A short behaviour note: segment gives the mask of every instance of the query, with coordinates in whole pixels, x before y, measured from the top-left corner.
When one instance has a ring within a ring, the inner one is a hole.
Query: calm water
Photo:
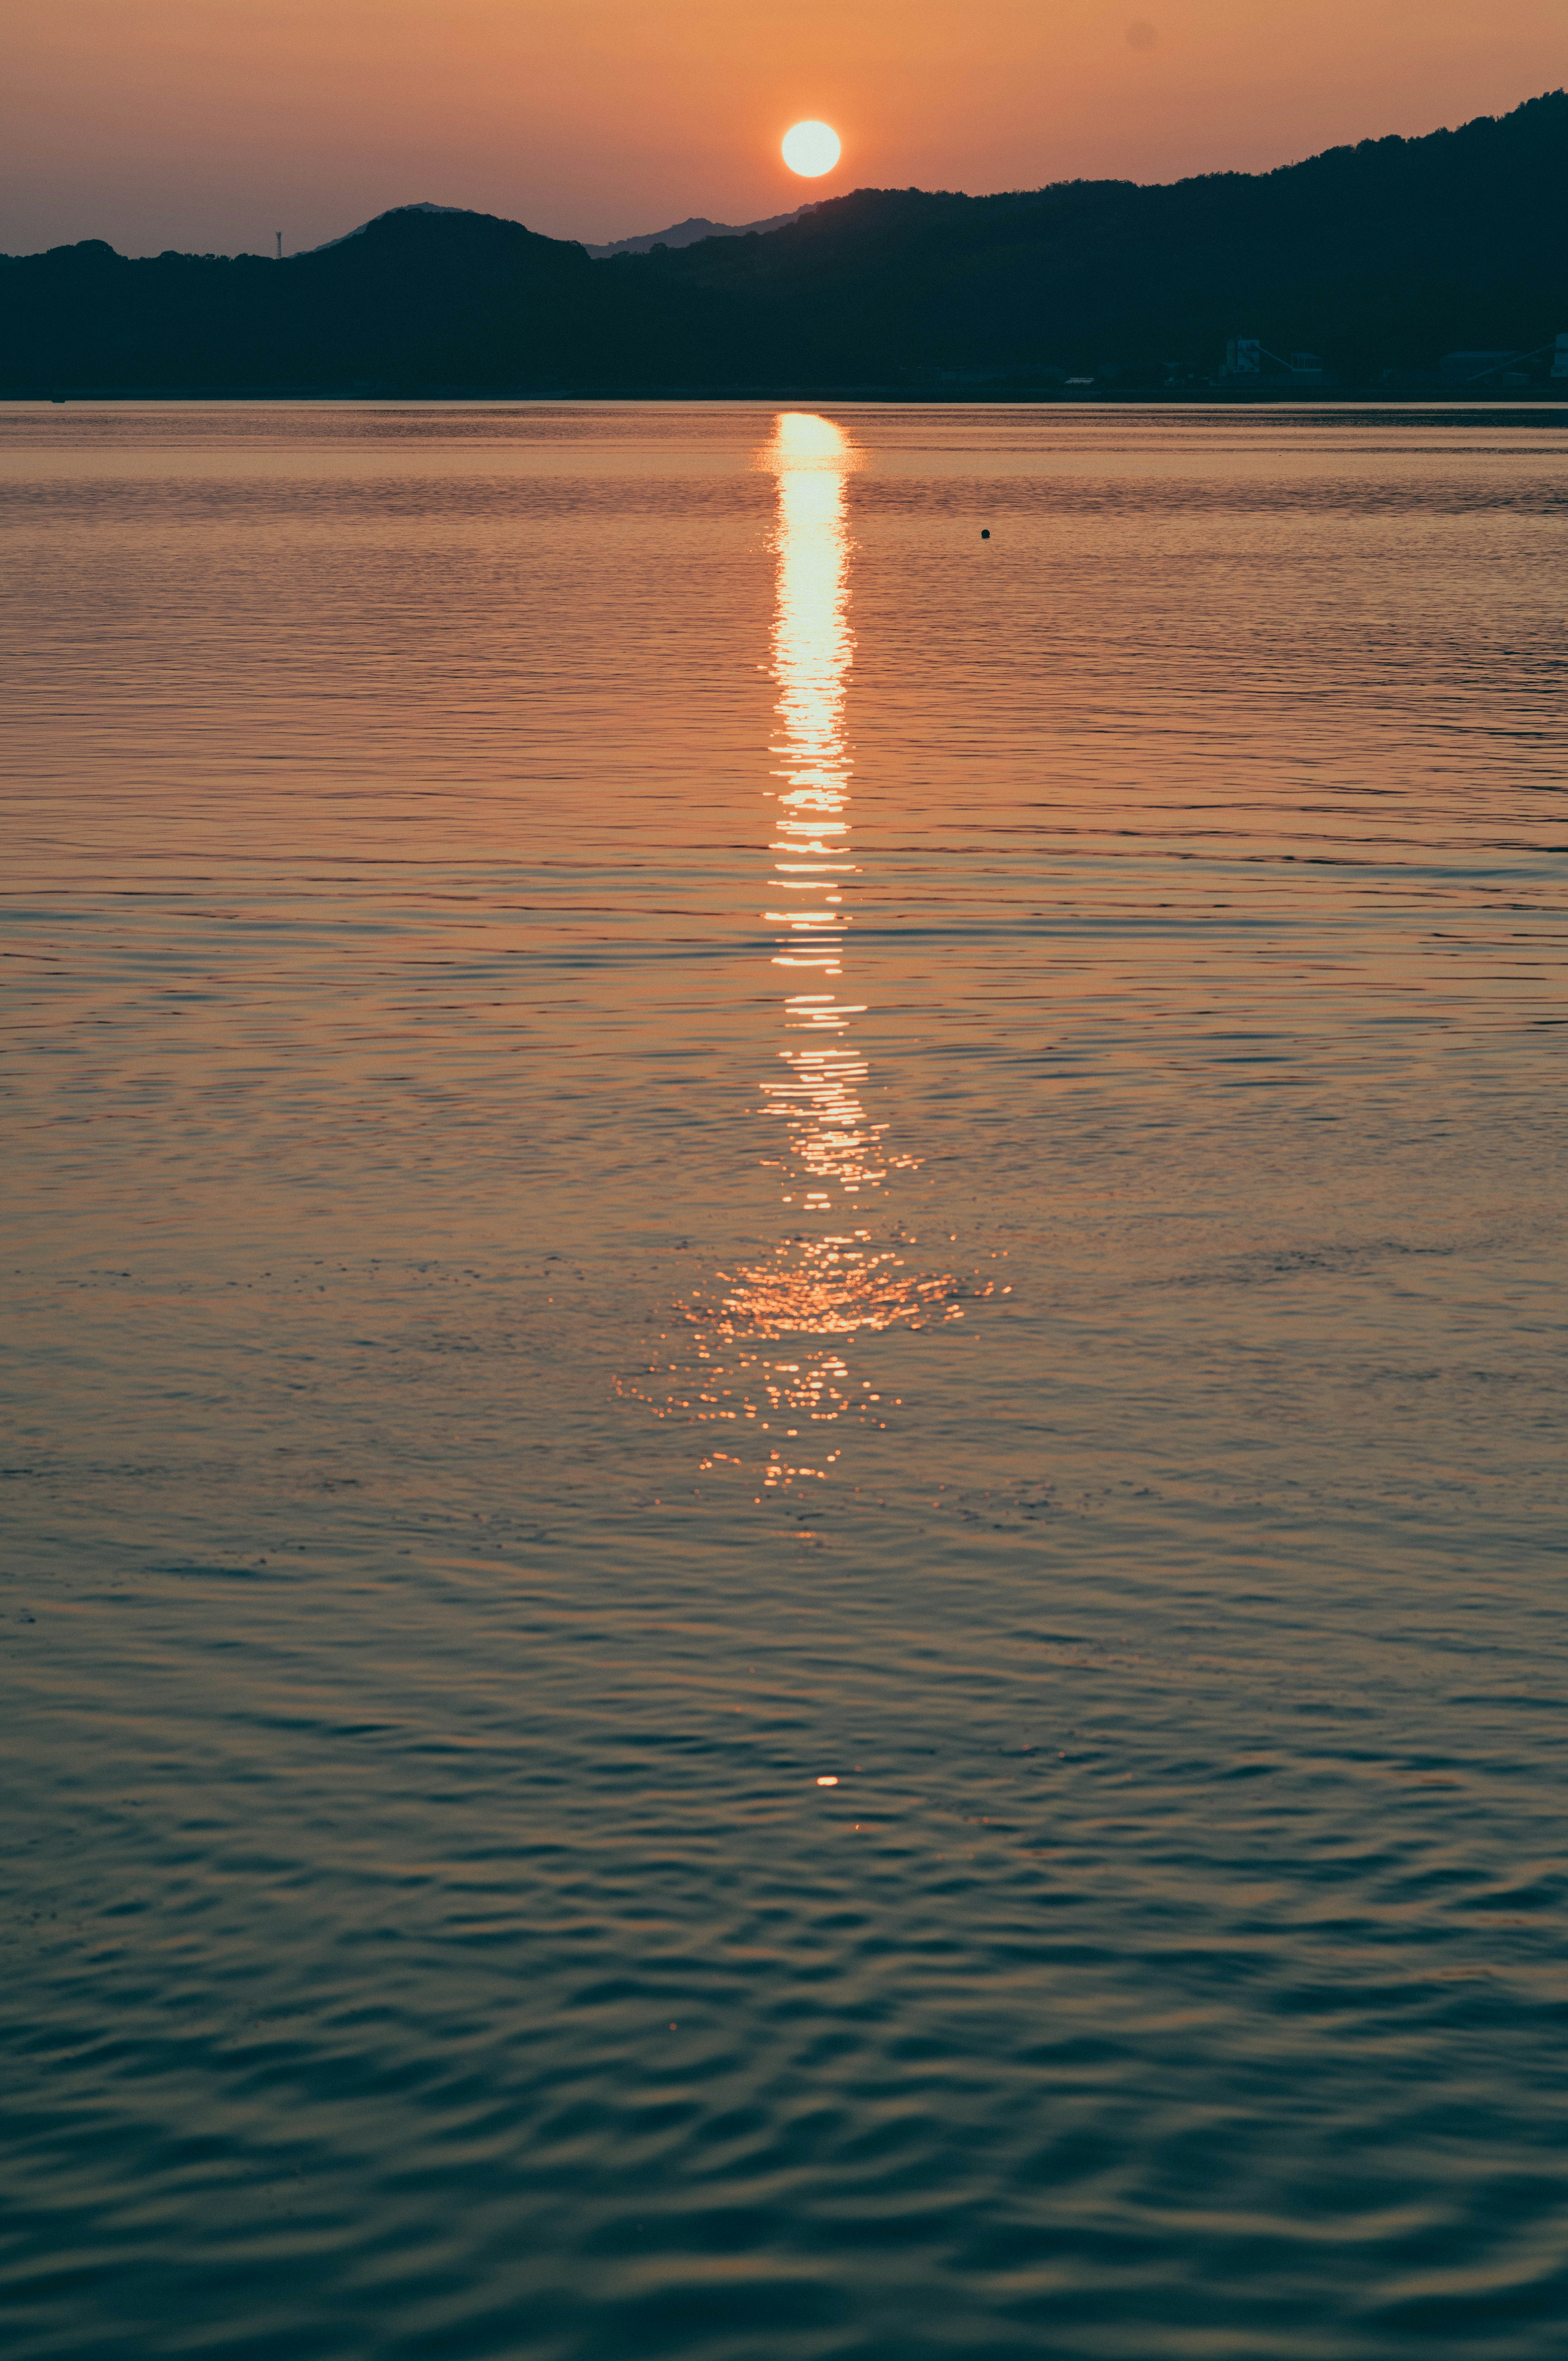
[[[1568,434],[1503,414],[849,410],[828,416],[740,407],[12,408],[0,422],[6,780],[7,1399],[0,2292],[13,2359],[563,2361],[1535,2361],[1565,2337],[1563,929]]]

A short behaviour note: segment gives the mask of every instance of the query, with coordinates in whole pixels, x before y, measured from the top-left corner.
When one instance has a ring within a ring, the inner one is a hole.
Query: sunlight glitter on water
[[[851,760],[845,713],[855,644],[850,619],[853,549],[844,485],[857,456],[851,436],[835,421],[812,413],[783,412],[757,461],[776,476],[776,607],[771,643],[778,728],[772,745],[781,816],[773,847],[774,888],[809,899],[761,914],[780,928],[771,965],[839,977],[853,916],[846,891],[864,873],[851,855]],[[805,1365],[773,1363],[754,1351],[758,1340],[832,1338],[964,1316],[960,1299],[991,1295],[992,1281],[963,1285],[950,1274],[923,1273],[862,1227],[788,1234],[762,1258],[715,1275],[723,1293],[700,1290],[675,1308],[696,1334],[701,1380],[670,1404],[698,1419],[738,1420],[769,1434],[791,1414],[826,1424],[854,1410],[864,1416],[871,1379],[856,1380],[836,1348],[824,1347]],[[885,1148],[886,1125],[867,1112],[868,1062],[847,1038],[867,1005],[826,993],[790,992],[781,1007],[785,1041],[777,1053],[788,1078],[762,1080],[762,1105],[784,1123],[788,1145],[781,1196],[795,1218],[840,1219],[851,1202],[882,1191],[891,1173],[918,1170],[919,1158]],[[775,1439],[759,1473],[767,1488],[827,1476],[839,1451],[819,1451],[820,1466],[784,1452]]]

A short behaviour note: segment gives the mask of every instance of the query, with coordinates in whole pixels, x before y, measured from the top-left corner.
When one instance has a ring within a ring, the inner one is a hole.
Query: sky
[[[297,252],[402,202],[429,201],[494,212],[554,236],[601,241],[655,229],[694,214],[742,222],[866,184],[992,191],[1083,176],[1161,181],[1204,170],[1261,170],[1365,137],[1419,133],[1509,107],[1568,80],[1567,0],[7,0],[4,89],[0,95],[0,251],[19,253],[95,236],[125,251],[271,252],[275,230]],[[845,145],[841,166],[824,181],[795,179],[778,155],[783,132],[802,115],[828,120]]]

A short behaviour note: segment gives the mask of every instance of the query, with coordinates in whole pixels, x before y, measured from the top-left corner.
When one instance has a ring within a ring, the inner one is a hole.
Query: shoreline
[[[1382,388],[1233,392],[1223,389],[1094,390],[951,389],[914,391],[898,386],[787,384],[715,388],[665,385],[646,388],[474,386],[371,387],[295,386],[137,388],[114,386],[0,390],[0,406],[65,406],[97,403],[427,403],[591,404],[829,402],[927,408],[1063,408],[1249,410],[1343,408],[1458,412],[1553,413],[1551,423],[1568,425],[1568,387],[1561,394],[1483,393]]]

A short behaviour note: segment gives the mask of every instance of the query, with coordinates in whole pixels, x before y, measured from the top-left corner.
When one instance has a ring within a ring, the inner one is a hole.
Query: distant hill
[[[336,391],[380,385],[400,390],[447,380],[497,380],[537,374],[550,354],[585,350],[580,326],[596,269],[580,246],[549,239],[492,216],[415,206],[384,214],[346,238],[284,260],[173,254],[129,261],[96,239],[0,264],[0,389],[109,387],[138,391],[291,388]]]
[[[805,205],[792,211],[740,225],[722,224],[696,215],[663,230],[599,245],[587,245],[585,249],[593,259],[607,259],[620,255],[650,253],[657,245],[676,250],[711,237],[729,237],[765,234],[792,223],[810,207]]]
[[[429,201],[416,201],[395,209],[398,213],[405,214],[449,215],[465,215],[469,209],[444,205]],[[304,252],[322,253],[367,234],[382,216],[377,216],[335,238],[325,241],[318,247],[301,250]]]
[[[130,261],[99,240],[0,261],[0,390],[417,392],[817,389],[1040,388],[1076,373],[1129,389],[1215,371],[1228,336],[1255,335],[1277,354],[1310,346],[1348,384],[1433,367],[1446,350],[1520,350],[1568,329],[1568,97],[1559,91],[1449,133],[1363,142],[1264,175],[1214,174],[1162,186],[1080,181],[992,197],[871,189],[816,204],[783,226],[593,259],[585,248],[491,216],[419,204],[385,214],[339,242],[283,260],[172,255]]]

